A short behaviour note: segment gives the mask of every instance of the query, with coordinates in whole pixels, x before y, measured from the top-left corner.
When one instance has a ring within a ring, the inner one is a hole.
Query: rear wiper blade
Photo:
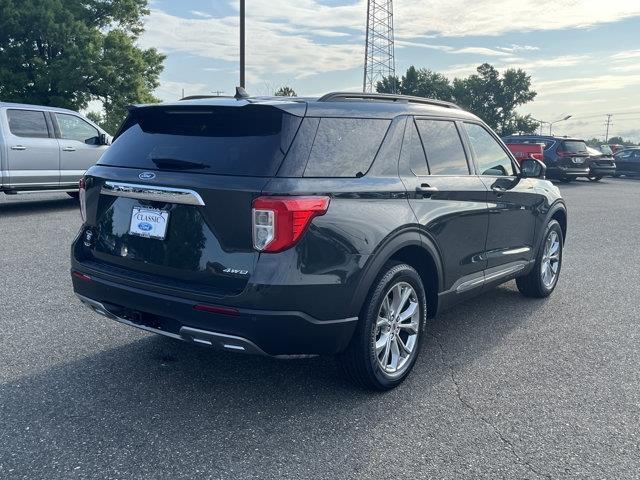
[[[151,161],[155,163],[159,168],[165,168],[188,169],[201,169],[210,168],[210,166],[204,163],[170,158],[151,158]]]

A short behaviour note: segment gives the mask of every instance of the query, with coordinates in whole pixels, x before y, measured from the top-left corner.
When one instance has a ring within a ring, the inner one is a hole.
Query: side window
[[[55,115],[59,126],[62,139],[71,140],[75,140],[84,143],[95,144],[99,134],[98,130],[82,119],[73,115],[55,113]]]
[[[414,120],[409,120],[405,132],[402,148],[402,155],[404,158],[404,164],[409,165],[412,171],[415,175],[422,176],[430,174],[426,158]]]
[[[320,122],[304,173],[304,177],[357,177],[365,174],[369,169],[391,123],[389,120],[365,119],[321,118]]]
[[[469,171],[465,153],[457,128],[454,122],[450,121],[432,120],[416,120],[418,129],[426,155],[429,168],[431,175],[468,175]]]
[[[485,128],[479,125],[466,123],[466,127],[469,137],[471,147],[475,155],[478,165],[479,171],[481,175],[496,176],[509,176],[514,175],[514,169],[510,158],[500,145],[489,133]]]
[[[7,113],[9,128],[12,134],[20,137],[41,138],[49,138],[49,134],[45,117],[44,112],[38,111],[9,109]]]

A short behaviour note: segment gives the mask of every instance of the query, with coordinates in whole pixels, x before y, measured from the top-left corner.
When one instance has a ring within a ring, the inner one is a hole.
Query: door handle
[[[438,192],[438,188],[430,186],[429,184],[424,183],[416,187],[416,192],[420,193],[425,197],[429,197],[434,193]]]
[[[62,151],[68,152],[72,152],[77,150],[73,147],[67,146],[68,147],[64,147],[63,146]]]
[[[27,149],[25,146],[20,145],[16,145],[11,147],[12,150],[23,151]]]

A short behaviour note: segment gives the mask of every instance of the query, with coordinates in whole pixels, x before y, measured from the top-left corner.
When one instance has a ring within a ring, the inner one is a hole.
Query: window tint
[[[304,174],[305,177],[355,177],[365,174],[371,165],[390,124],[390,120],[366,119],[321,118]]]
[[[151,107],[134,110],[127,119],[113,143],[97,163],[104,165],[124,166],[149,169],[164,168],[171,170],[176,162],[181,170],[198,169],[201,173],[246,176],[272,176],[276,173],[298,130],[301,118],[274,107],[259,105],[249,105],[241,107]]]
[[[12,134],[22,137],[41,138],[48,138],[49,135],[44,113],[40,111],[20,110],[8,110],[7,113],[9,123],[9,127]]]
[[[426,155],[429,168],[431,175],[468,175],[469,173],[465,152],[455,123],[450,121],[430,120],[417,120],[418,129]]]
[[[471,147],[475,155],[478,165],[479,171],[481,175],[503,176],[509,176],[514,174],[513,166],[510,158],[500,145],[489,133],[484,127],[474,124],[465,124],[469,137]]]
[[[581,141],[563,141],[561,146],[559,150],[563,151],[568,153],[583,154],[587,153],[587,147],[585,142]]]
[[[61,134],[61,138],[68,140],[74,140],[85,143],[95,144],[99,134],[98,130],[82,119],[73,115],[63,114],[55,114]]]

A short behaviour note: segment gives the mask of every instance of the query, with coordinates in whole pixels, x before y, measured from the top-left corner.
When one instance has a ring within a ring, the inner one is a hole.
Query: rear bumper
[[[590,173],[590,169],[588,165],[576,167],[570,166],[555,166],[547,168],[547,178],[568,178],[587,177]]]
[[[592,165],[590,168],[591,175],[604,176],[612,175],[616,173],[616,166],[606,165]]]
[[[93,276],[82,279],[72,275],[74,291],[83,303],[99,314],[128,325],[177,339],[222,350],[273,356],[335,354],[345,349],[353,335],[358,317],[333,320],[318,320],[302,312],[254,310],[250,309],[230,309],[230,313],[211,313],[193,309],[198,302],[121,285]]]

